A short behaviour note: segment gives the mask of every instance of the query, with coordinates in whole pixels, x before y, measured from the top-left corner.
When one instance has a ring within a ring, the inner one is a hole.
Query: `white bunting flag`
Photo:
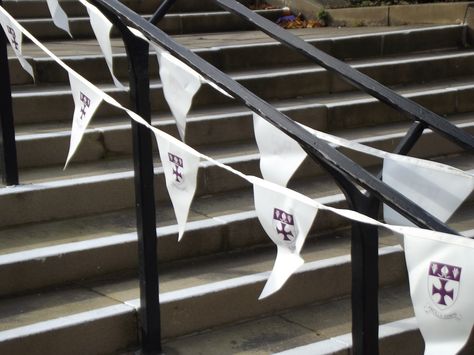
[[[47,4],[52,18],[55,25],[57,27],[63,30],[68,33],[72,39],[72,35],[70,31],[69,24],[68,16],[67,15],[62,8],[59,3],[58,0],[47,0]]]
[[[264,179],[280,185],[285,186],[306,157],[306,153],[296,141],[291,138],[267,121],[258,115],[254,113],[253,118],[255,137],[260,153],[260,168]]]
[[[435,234],[430,238],[421,238],[405,233],[405,253],[407,266],[409,274],[410,292],[417,321],[425,342],[425,355],[454,355],[460,351],[469,338],[474,324],[474,300],[472,296],[474,288],[474,240],[463,237],[439,234]]]
[[[159,132],[154,130],[155,135],[164,172],[167,187],[175,213],[178,224],[179,235],[178,236],[178,242],[182,238],[187,220],[191,204],[196,190],[198,169],[200,160],[199,156],[195,155],[185,146],[180,142],[171,137],[167,137]]]
[[[335,145],[344,147],[383,159],[383,165],[382,180],[388,185],[415,203],[440,220],[446,222],[467,197],[474,191],[474,176],[463,171],[450,166],[426,160],[393,154],[314,130],[304,126],[309,131],[319,138]],[[399,214],[384,204],[384,218],[387,223],[398,225],[415,226],[410,221]]]
[[[8,16],[4,12],[0,12],[0,23],[11,46],[21,65],[26,72],[35,80],[33,69],[32,67],[25,58],[22,53],[22,44],[23,34],[14,21],[13,23]]]
[[[83,0],[80,0],[83,5],[86,6],[90,19],[90,23],[105,59],[110,72],[114,83],[116,87],[122,90],[126,90],[124,86],[116,77],[114,73],[113,67],[112,44],[111,46],[110,34],[113,24],[94,6]]]
[[[289,193],[284,193],[280,190],[274,189],[270,183],[266,184],[262,183],[254,184],[254,201],[257,216],[262,226],[267,234],[277,246],[277,255],[273,269],[269,278],[259,298],[260,299],[267,297],[280,289],[288,279],[304,262],[300,255],[301,250],[317,213],[317,208],[304,203],[302,201],[292,198],[290,190],[285,189]]]
[[[84,133],[90,121],[103,99],[104,93],[97,88],[89,84],[75,73],[69,72],[69,79],[73,97],[75,107],[74,112],[69,151],[65,165],[65,169],[76,151],[82,139]]]
[[[201,76],[193,70],[167,52],[156,46],[155,47],[159,63],[159,67],[160,77],[162,82],[164,95],[177,124],[178,131],[183,142],[185,138],[186,123],[186,119],[192,103],[194,96],[201,86]]]
[[[472,175],[446,165],[439,164],[412,158],[404,159],[400,159],[389,155],[384,158],[382,177],[385,183],[415,203],[440,220],[446,222],[467,197],[470,195],[474,188],[474,178]],[[414,224],[396,212],[388,206],[384,205],[384,218],[387,223],[398,225],[414,226]]]

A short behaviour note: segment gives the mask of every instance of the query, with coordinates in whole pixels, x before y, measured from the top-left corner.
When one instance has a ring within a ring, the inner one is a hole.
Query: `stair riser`
[[[190,121],[187,126],[186,143],[194,147],[203,147],[210,144],[227,144],[240,141],[254,142],[253,122],[249,114],[243,113],[235,117],[228,117],[220,119],[200,121]],[[364,104],[351,106],[353,111],[347,112],[350,108],[327,110],[323,107],[318,107],[286,111],[285,113],[299,122],[317,129],[333,131],[355,128],[362,126],[369,126],[373,123],[381,120],[380,116],[372,117],[371,110]],[[23,168],[44,166],[58,164],[64,164],[69,147],[69,134],[63,134],[46,137],[17,137],[17,146],[19,166]],[[130,129],[125,128],[110,129],[104,128],[101,132],[94,130],[86,132],[84,139],[72,161],[81,162],[95,161],[111,155],[131,155],[132,150]],[[429,144],[422,143],[417,146],[416,156],[430,157],[442,154],[455,153],[460,151],[458,147],[440,141],[440,145],[433,147]],[[392,152],[399,140],[391,137],[381,140],[386,143],[379,143],[378,148]],[[176,125],[172,120],[157,126],[162,130],[177,137]],[[392,117],[383,117],[394,122],[404,118],[392,113]],[[330,118],[334,116],[343,122],[336,124]],[[467,132],[472,132],[472,127],[466,127]],[[432,99],[438,105],[442,102]],[[469,95],[465,94],[467,101]],[[365,165],[371,163],[361,162]],[[372,104],[378,106],[378,102]]]
[[[399,122],[407,121],[407,117],[383,103],[372,100],[369,102],[359,102],[349,105],[334,105],[328,109],[327,126],[328,131],[333,131],[373,126]],[[465,91],[472,92],[474,89],[461,89],[454,91],[445,90],[441,92],[431,93],[413,96],[408,94],[407,97],[424,107],[441,116],[446,115],[469,112],[468,107],[473,105],[471,103],[465,102],[467,98]]]
[[[5,226],[23,223],[61,219],[88,214],[103,213],[109,211],[115,211],[134,206],[134,189],[132,172],[100,180],[94,178],[72,184],[62,185],[53,184],[47,187],[40,184],[34,190],[20,189],[13,193],[8,192],[0,195],[0,226]],[[201,167],[198,174],[196,197],[225,191],[229,191],[230,186],[237,189],[248,187],[248,182],[215,166]],[[162,172],[160,170],[155,176],[155,197],[157,201],[168,201],[168,195]],[[253,159],[230,165],[244,173],[249,174],[254,172],[258,163]]]
[[[357,90],[353,86],[334,74],[330,75],[327,71],[320,69],[296,73],[284,73],[270,77],[260,77],[256,75],[249,78],[237,78],[238,82],[254,93],[267,100],[280,99],[289,99],[301,96],[344,92]],[[366,67],[354,66],[358,70],[385,85],[390,86],[410,83],[414,84],[459,77],[465,77],[474,74],[474,55],[469,57],[450,58],[435,60],[428,60],[414,63],[410,62],[402,62],[395,64],[382,64]],[[71,62],[72,67],[93,82],[101,81],[110,82],[111,77],[103,59],[97,60],[91,58],[80,61],[76,60]],[[57,66],[49,62],[43,62],[36,65],[39,82],[45,79],[49,81],[57,76],[61,81],[68,82],[67,74]],[[150,61],[150,78],[158,78],[156,62],[156,56],[151,56]],[[126,66],[114,66],[115,74],[120,77],[126,78],[127,72]],[[95,77],[91,78],[91,72]],[[127,79],[121,80],[126,83]],[[84,63],[88,63],[86,68]]]
[[[130,307],[123,306],[124,310],[115,314],[106,315],[101,317],[91,313],[89,322],[84,320],[76,323],[63,325],[57,324],[54,329],[38,330],[30,334],[26,334],[6,340],[0,342],[0,353],[5,354],[27,354],[31,355],[60,354],[82,355],[87,354],[105,354],[120,353],[125,349],[138,343],[137,320],[136,312]]]
[[[13,103],[16,124],[21,124],[58,121],[70,121],[73,114],[74,106],[72,96],[67,91],[58,93],[46,93],[41,95],[29,96],[14,94]],[[333,130],[362,127],[404,120],[402,115],[385,104],[378,102],[374,100],[362,101],[358,100],[349,105],[343,101],[331,103],[328,112],[328,129]],[[422,92],[407,95],[408,98],[441,115],[446,114],[469,112],[474,105],[470,98],[473,88],[459,88],[455,90],[449,89],[433,92]],[[202,109],[209,106],[224,105],[235,107],[238,102],[225,96],[209,86],[205,84],[193,99],[193,109]],[[151,88],[151,107],[154,112],[159,113],[169,109],[164,97],[161,86]],[[95,118],[117,116],[121,111],[103,102],[95,114]],[[129,107],[129,97],[128,92],[106,91],[124,105]],[[271,87],[274,83],[266,85],[262,82],[254,81],[265,91],[260,93],[266,100],[266,94],[279,95]],[[316,97],[313,104],[318,106],[320,101]],[[299,96],[294,91],[292,97]]]
[[[211,12],[207,13],[185,15],[173,14],[167,15],[157,26],[167,34],[174,35],[194,33],[217,32],[222,32],[242,30],[253,30],[254,27],[240,18],[227,13],[214,13]],[[64,31],[56,27],[50,19],[37,19],[33,20],[22,20],[20,23],[39,40],[66,40],[70,39],[69,35]],[[94,38],[94,34],[91,28],[88,18],[71,18],[69,23],[72,36],[75,39]],[[262,16],[274,21],[282,14],[280,10],[267,11],[259,12]],[[118,37],[120,33],[116,30],[112,30],[112,36]]]
[[[161,308],[161,316],[165,321],[162,326],[162,337],[177,336],[237,321],[312,303],[325,301],[346,296],[350,293],[350,265],[348,257],[320,267],[310,268],[292,276],[283,289],[272,297],[262,301],[257,299],[266,280],[260,276],[254,281],[230,283],[224,288],[218,288],[214,292],[212,286],[182,297],[170,293],[162,295]],[[30,327],[31,333],[24,331],[22,335],[10,338],[0,343],[0,352],[5,353],[27,353],[31,354],[58,353],[78,354],[91,353],[111,353],[136,343],[136,310],[123,304],[98,310],[82,321],[74,316],[59,322],[51,321],[56,325],[47,332],[41,332],[38,328]],[[380,267],[380,282],[381,286],[406,282],[403,254],[399,251],[382,252],[379,259]],[[101,341],[97,342],[97,334],[101,334]],[[321,284],[330,286],[324,288],[320,287]],[[233,306],[229,308],[229,301]],[[337,279],[337,283],[332,282]]]
[[[0,197],[0,217],[0,225],[4,226],[30,222],[78,216],[84,214],[118,210],[133,206],[133,183],[131,174],[127,177],[100,181],[94,180],[85,184],[62,187],[53,187],[42,190],[5,194]],[[196,196],[224,192],[247,187],[250,185],[240,178],[218,167],[212,166],[205,168],[201,167],[199,171]],[[418,144],[414,153],[429,156],[459,152],[459,148],[434,134],[430,134],[423,138]],[[259,159],[255,157],[231,164],[235,168],[249,175],[259,175]],[[311,177],[315,178],[323,172],[315,163],[307,159],[294,178]],[[169,199],[161,172],[155,182],[156,198],[160,201]],[[357,163],[368,166],[380,162],[373,157],[362,157],[356,153],[351,153],[350,157],[357,157]],[[396,138],[391,137],[385,141],[381,141],[376,144],[378,148],[391,148],[398,143]],[[76,201],[72,205],[70,201]]]
[[[252,70],[259,69],[280,68],[284,65],[288,66],[306,64],[312,64],[309,60],[289,48],[274,43],[247,46],[214,48],[210,50],[206,49],[195,51],[201,56],[212,64],[225,71]],[[393,34],[376,35],[357,37],[313,40],[308,42],[313,44],[320,49],[340,59],[357,59],[407,53],[418,51],[420,47],[405,46],[397,48],[400,34],[392,33]],[[457,48],[462,34],[461,28],[456,27],[444,30],[442,34],[437,30],[428,30],[424,33],[412,32],[403,35],[416,43],[424,40],[428,41],[421,45],[426,49],[436,49]],[[64,61],[94,82],[99,81],[109,81],[110,79],[104,60],[100,58],[90,59],[84,62],[73,59]],[[67,74],[62,70],[58,70],[56,64],[42,62],[37,64],[38,82],[67,82]],[[31,79],[23,73],[21,67],[17,66],[11,69],[14,84],[32,83]],[[118,77],[127,78],[127,66],[125,57],[121,54],[114,62]],[[448,67],[450,71],[456,70],[450,66],[446,66],[435,75],[445,72]],[[156,66],[152,59],[152,69],[151,74],[156,75]],[[100,71],[94,70],[96,66],[103,69]],[[423,67],[422,73],[429,69]],[[466,68],[469,72],[473,69]],[[432,48],[425,48],[430,45]]]
[[[136,237],[129,236],[126,241],[119,241],[112,243],[92,246],[86,249],[71,249],[66,252],[62,252],[59,245],[57,254],[45,257],[38,257],[2,264],[0,268],[0,280],[3,286],[0,292],[0,296],[6,296],[97,277],[102,277],[119,272],[135,274],[137,266],[137,246]],[[183,239],[177,244],[177,232],[164,234],[158,229],[159,234],[157,251],[159,261],[163,263],[173,261],[205,256],[259,246],[271,244],[254,213],[242,217],[229,215],[224,223],[217,221],[212,221],[203,225],[189,225]],[[318,219],[317,226],[310,231],[311,238],[326,237],[336,235],[341,236],[347,234],[349,226],[348,221],[330,213],[322,212]],[[345,205],[344,201],[338,201],[332,207],[341,207]]]
[[[51,16],[46,3],[33,0],[12,1],[6,0],[4,3],[4,8],[16,18],[48,18]],[[198,2],[188,1],[178,2],[171,7],[170,12],[172,13],[180,12],[221,11],[223,10],[216,5],[213,0],[201,0]],[[156,2],[153,1],[121,0],[126,6],[139,13],[154,13],[158,6]],[[76,1],[61,1],[61,5],[65,12],[71,17],[86,16],[87,12],[83,5]],[[240,1],[243,3],[247,3],[247,1]]]
[[[161,310],[162,317],[168,321],[163,326],[163,337],[174,337],[238,321],[243,319],[256,317],[312,303],[348,296],[351,291],[351,268],[349,262],[341,264],[293,275],[281,291],[265,300],[258,301],[258,297],[264,287],[264,282],[259,282],[236,288],[231,288],[214,293],[210,293],[174,302],[163,302]],[[399,284],[406,280],[403,252],[382,255],[379,260],[380,280],[380,285]]]
[[[410,355],[418,355],[423,354],[425,346],[423,338],[416,324],[416,318],[408,318],[380,325],[378,345],[380,354],[385,355],[399,354]],[[347,333],[329,339],[306,345],[294,348],[281,352],[275,353],[275,355],[299,355],[303,354],[326,355],[352,355],[352,333]]]
[[[423,51],[457,48],[462,44],[463,26],[441,29],[429,29],[421,31],[394,32],[390,33],[372,34],[357,36],[314,39],[306,41],[319,49],[341,60],[359,59]],[[207,55],[214,58],[219,58],[213,63],[218,63],[220,68],[229,71],[234,71],[259,68],[265,69],[272,68],[278,68],[300,64],[315,63],[294,50],[269,40],[268,43],[244,46],[233,46],[217,48],[210,50],[199,50],[200,55]]]

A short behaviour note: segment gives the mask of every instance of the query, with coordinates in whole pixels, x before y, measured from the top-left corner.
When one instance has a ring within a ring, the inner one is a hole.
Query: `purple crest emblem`
[[[182,172],[180,171],[180,167],[182,170],[183,166],[184,168],[183,159],[178,156],[171,153],[168,153],[168,158],[171,163],[174,164],[174,168],[172,170],[172,174],[174,175],[176,184],[177,183],[182,183],[183,179]]]
[[[454,304],[457,299],[459,291],[461,274],[462,268],[460,267],[431,261],[428,273],[428,291],[431,299],[440,310],[444,310]]]
[[[86,95],[84,93],[80,92],[80,101],[81,101],[83,106],[82,106],[80,111],[81,113],[80,119],[82,120],[86,114],[86,109],[90,107],[91,102],[90,98]]]
[[[15,49],[18,50],[19,50],[19,45],[17,41],[16,40],[16,34],[15,30],[11,27],[7,25],[7,29],[8,33],[10,36],[12,45],[14,45]]]
[[[296,237],[296,230],[294,222],[294,218],[293,215],[278,208],[274,208],[273,217],[273,226],[275,227],[276,231],[283,241],[289,243],[293,242]]]

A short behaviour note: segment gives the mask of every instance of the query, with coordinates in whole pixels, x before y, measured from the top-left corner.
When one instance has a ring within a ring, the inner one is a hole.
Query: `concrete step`
[[[13,294],[70,282],[81,279],[101,276],[124,270],[133,270],[137,264],[135,222],[135,215],[133,209],[108,213],[102,213],[90,216],[7,228],[0,230],[0,278],[4,283],[1,294]],[[173,211],[170,205],[161,203],[157,206],[158,236],[158,255],[161,262],[167,262],[248,248],[269,243],[255,215],[251,190],[241,190],[231,194],[223,194],[199,198],[194,201],[188,221],[186,237],[176,245],[177,229]],[[347,223],[333,216],[326,216],[312,233],[321,236],[329,230],[341,230],[347,227]],[[325,196],[324,200],[334,206],[341,206],[345,203],[340,195]],[[25,275],[20,278],[12,275]]]
[[[163,337],[169,338],[235,322],[243,319],[256,318],[281,312],[291,308],[324,302],[334,298],[347,296],[350,289],[350,264],[348,255],[336,246],[325,250],[324,244],[315,246],[306,248],[305,257],[309,262],[296,274],[292,277],[285,288],[277,294],[263,301],[258,302],[257,298],[265,282],[274,257],[274,250],[218,260],[193,263],[193,271],[190,273],[180,265],[162,270],[161,287],[161,305],[162,315],[167,321],[163,323]],[[115,350],[129,346],[136,342],[136,332],[131,330],[136,327],[137,283],[135,279],[118,281],[85,282],[63,289],[8,299],[0,307],[0,314],[2,318],[0,334],[0,350],[4,353],[21,353],[28,347],[42,353],[52,347],[51,340],[57,343],[55,350],[60,354],[63,347],[71,344],[69,339],[82,332],[81,345],[74,341],[73,353],[99,353],[113,343]],[[380,249],[381,286],[401,284],[406,278],[403,266],[403,254],[399,246],[385,246]],[[90,337],[99,329],[107,341],[101,343],[99,350],[89,348],[95,343]],[[338,279],[345,282],[333,283],[323,289],[316,283],[307,283],[316,278],[321,281]],[[11,309],[23,310],[12,314]],[[227,307],[231,299],[234,307]],[[106,332],[104,324],[112,328]],[[211,305],[214,312],[208,312]]]
[[[50,13],[47,6],[46,1],[28,0],[6,0],[2,3],[6,10],[10,12],[16,19],[25,18],[50,18]],[[192,1],[179,1],[170,8],[170,13],[180,13],[204,11],[217,11],[221,8],[216,5],[214,1],[210,0],[201,0],[197,3]],[[159,5],[155,1],[145,0],[124,0],[120,1],[136,12],[141,13],[154,13]],[[71,0],[61,0],[60,3],[65,12],[72,17],[86,16],[87,12],[83,5],[77,1]],[[244,0],[240,3],[249,4],[249,1]]]
[[[72,98],[68,91],[42,91],[33,96],[16,91],[14,98],[19,163],[21,167],[38,167],[64,163],[69,144],[70,122],[73,112]],[[324,95],[282,100],[270,100],[272,104],[291,118],[319,130],[343,133],[345,131],[389,124],[400,124],[400,131],[407,125],[407,119],[398,112],[370,97],[356,92],[349,92],[335,95]],[[251,114],[248,110],[234,105],[209,107],[205,104],[217,98],[229,101],[221,95],[206,85],[195,98],[194,105],[198,107],[193,109],[188,120],[187,143],[196,147],[219,144],[232,144],[239,141],[251,142],[254,138]],[[131,155],[131,146],[129,117],[109,105],[103,104],[98,111],[75,158],[76,162],[90,162],[113,156]],[[399,88],[399,92],[439,114],[446,115],[450,119],[470,131],[471,113],[474,109],[470,97],[474,87],[474,77],[455,80]],[[152,120],[156,126],[173,135],[177,135],[174,119],[168,114],[157,112]],[[161,85],[155,85],[153,91],[155,109],[167,107],[162,96]],[[105,89],[111,94],[122,101],[127,101],[127,94],[121,93],[114,89]],[[62,109],[49,114],[46,109],[56,104]],[[451,146],[450,151],[457,148]]]
[[[1,311],[3,320],[0,338],[0,345],[2,353],[9,354],[96,354],[113,353],[122,348],[136,344],[138,340],[136,315],[134,308],[124,304],[102,296],[92,291],[73,288],[65,291],[53,293],[46,296],[36,295],[2,302]]]
[[[102,196],[93,212],[116,210],[129,207],[133,204],[133,194],[132,173],[127,161],[106,161],[89,165],[79,164],[77,169],[71,169],[62,174],[60,166],[21,173],[22,179],[26,185],[0,190],[0,200],[4,201],[0,225],[9,225],[55,218],[68,217],[84,214],[91,207],[86,201],[82,201],[87,190],[93,196]],[[205,153],[248,174],[259,175],[258,155],[254,144],[233,144],[218,148],[211,145],[208,149],[201,149]],[[198,181],[197,196],[238,189],[247,185],[244,181],[208,163],[202,163]],[[438,155],[455,154],[460,149],[440,136],[427,131],[415,152],[423,157],[432,157]],[[407,126],[402,128],[396,126],[388,130],[376,133],[376,129],[369,130],[359,137],[373,137],[363,142],[370,145],[373,141],[377,147],[392,150],[394,145],[403,136]],[[156,196],[159,201],[167,200],[161,168],[158,164],[156,170]],[[310,160],[298,173],[297,177],[315,177],[322,173]],[[66,202],[69,207],[65,209],[51,205],[49,201],[63,201],[76,194],[78,198],[73,206]],[[469,131],[473,128],[467,117],[459,121],[460,127]],[[374,164],[374,159],[358,160],[363,166]],[[8,207],[16,200],[19,209]],[[84,144],[88,144],[88,136]],[[123,191],[117,195],[115,191]]]
[[[402,353],[408,355],[422,355],[424,352],[425,345],[415,317],[411,317],[384,324],[379,327],[379,350],[381,355]],[[274,355],[300,355],[304,354],[327,355],[331,354],[350,355],[352,348],[352,336],[350,332],[345,334],[340,335],[327,339],[303,345],[276,353]]]
[[[428,27],[387,27],[375,29],[370,32],[365,28],[338,29],[328,28],[293,30],[291,32],[330,54],[344,60],[399,56],[428,51],[439,51],[462,48],[463,26]],[[174,36],[178,42],[193,50],[216,67],[227,72],[236,72],[275,69],[282,70],[282,68],[308,66],[315,68],[314,63],[292,50],[275,42],[260,32],[243,32],[193,35],[189,36]],[[53,52],[64,59],[67,64],[94,82],[101,81],[111,81],[103,58],[99,55],[100,50],[95,39],[87,40],[48,41],[46,45]],[[23,50],[35,69],[38,82],[67,82],[67,74],[34,45],[25,44]],[[127,78],[127,67],[122,40],[113,39],[114,54],[114,66],[118,77]],[[16,84],[32,83],[31,79],[18,64],[11,49],[9,53],[12,82]],[[151,76],[157,73],[155,58],[151,62]],[[418,44],[414,46],[403,44],[401,38]]]
[[[435,81],[460,78],[473,75],[474,50],[453,50],[422,54],[404,54],[382,58],[348,61],[351,66],[387,86],[400,85],[411,83],[427,83]],[[268,99],[281,99],[318,94],[354,91],[354,87],[335,74],[330,73],[314,64],[300,65],[286,68],[273,68],[233,71],[228,73],[232,78],[260,96]],[[37,86],[21,87],[17,89],[23,92],[27,90],[40,90],[45,87],[54,88],[54,83],[60,87],[68,84],[67,74],[56,65],[49,60],[37,60],[35,64],[37,75]],[[93,83],[108,83],[112,80],[103,58],[93,57],[88,59],[82,59],[72,58],[66,61],[72,67]],[[150,65],[150,77],[155,80],[159,78],[156,56],[151,55],[149,59]],[[122,61],[123,66],[115,66],[115,73],[124,83],[128,82],[126,64]]]
[[[336,95],[330,94],[324,90],[332,87],[321,88],[322,85],[312,90],[308,89],[308,85],[301,85],[308,83],[311,88],[312,76],[307,79],[306,75],[295,74],[295,76],[287,76],[283,75],[271,76],[241,77],[240,83],[254,89],[263,99],[267,99],[273,106],[288,108],[293,106],[306,108],[315,107],[328,110],[332,121],[344,126],[347,117],[353,117],[362,110],[361,121],[369,110],[371,118],[366,118],[374,123],[383,123],[386,116],[389,121],[401,120],[400,114],[370,96],[357,91],[341,92]],[[27,86],[17,87],[13,92],[13,108],[17,124],[21,124],[56,121],[65,121],[70,122],[74,107],[69,85],[46,85],[35,88]],[[426,84],[408,83],[392,86],[398,93],[420,103],[438,114],[462,113],[470,111],[472,106],[469,99],[474,84],[474,76],[465,76],[431,82]],[[212,108],[220,108],[224,110],[228,110],[240,103],[219,93],[208,85],[203,85],[194,98],[191,113]],[[160,83],[153,82],[150,91],[152,112],[168,112],[168,105],[165,101]],[[97,85],[127,107],[129,104],[129,94],[109,85]],[[114,107],[104,104],[99,109],[94,117],[105,117],[116,116],[120,111]],[[357,106],[353,113],[349,114],[343,108]],[[342,85],[341,90],[348,90],[347,85]],[[57,109],[52,112],[49,108],[53,106]],[[301,78],[305,79],[302,83],[298,82]],[[274,90],[272,86],[283,89]],[[288,77],[295,79],[287,82]],[[286,88],[287,83],[292,89]],[[378,116],[378,122],[373,121]]]
[[[230,354],[259,354],[263,355],[280,353],[286,355],[304,355],[308,354],[317,355],[346,355],[350,354],[344,346],[352,336],[346,333],[351,331],[351,310],[350,299],[344,298],[328,303],[318,303],[273,315],[268,316],[260,319],[222,327],[210,331],[169,340],[164,343],[165,352],[173,354],[184,354],[196,352],[209,355]],[[400,317],[409,317],[413,315],[409,293],[407,286],[392,286],[380,290],[379,309],[381,335],[385,336],[385,329],[400,321]],[[412,355],[422,355],[424,344],[419,333],[414,342],[399,347],[382,338],[380,344],[380,354],[384,355],[393,354],[399,354],[398,350],[403,348],[403,354]],[[333,347],[321,349],[314,347],[305,348],[304,345],[316,342],[324,343],[326,339],[328,343],[331,339]],[[299,348],[303,351],[298,353]]]
[[[239,17],[224,11],[204,12],[182,13],[168,14],[158,23],[158,28],[169,34],[175,35],[195,33],[218,32],[224,32],[244,30],[253,30],[254,26]],[[41,40],[65,40],[70,39],[69,35],[64,31],[56,27],[50,18],[35,18],[31,19],[23,19],[19,21],[25,28],[37,38]],[[74,39],[94,38],[94,34],[90,25],[89,18],[87,16],[70,18],[69,22],[71,33]],[[277,9],[269,10],[256,10],[258,14],[272,21],[276,21],[281,15],[281,10]],[[118,31],[114,30],[112,34],[115,38],[120,35]],[[143,17],[148,19],[152,16],[147,14]]]
[[[131,208],[133,201],[129,201],[130,209],[107,213],[100,201],[109,199],[107,188],[94,190],[95,195],[85,190],[77,200],[86,205],[92,205],[102,209],[93,215],[32,224],[13,226],[0,230],[0,281],[4,285],[0,295],[23,292],[92,277],[102,276],[123,270],[132,270],[136,265],[136,241],[134,212]],[[176,242],[177,228],[170,202],[162,202],[157,205],[158,237],[158,254],[161,262],[167,262],[254,247],[269,242],[256,217],[251,189],[247,187],[232,191],[226,190],[210,195],[202,195],[196,198],[192,205],[185,236],[177,247]],[[298,179],[290,184],[292,188],[323,203],[336,207],[345,207],[345,201],[334,182],[326,176],[307,179]],[[316,238],[336,232],[341,233],[349,227],[348,221],[321,211],[316,222],[317,228],[311,232]],[[474,199],[473,195],[452,221],[459,230],[468,230],[472,228],[469,224],[474,212],[468,205]],[[56,217],[67,217],[58,214],[64,209],[62,201],[49,199],[37,209]],[[474,171],[473,160],[469,156],[449,157],[440,160],[469,171]],[[23,218],[28,218],[31,196],[24,196],[25,204]],[[68,201],[76,201],[74,190],[63,193]],[[163,192],[161,199],[167,195]]]

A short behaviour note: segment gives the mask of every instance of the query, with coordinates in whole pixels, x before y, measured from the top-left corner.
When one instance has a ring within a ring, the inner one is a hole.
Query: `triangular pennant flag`
[[[159,67],[160,77],[162,82],[164,95],[177,124],[178,131],[183,142],[185,138],[186,123],[186,119],[192,103],[194,96],[201,86],[201,76],[185,64],[174,57],[169,53],[154,45],[156,50],[159,63]]]
[[[301,250],[317,213],[317,208],[306,204],[298,200],[292,198],[290,194],[286,194],[271,188],[271,184],[254,184],[254,201],[257,216],[263,228],[268,235],[277,246],[277,255],[273,269],[269,278],[259,298],[260,299],[267,297],[280,289],[288,279],[304,262],[300,255]]]
[[[10,44],[20,63],[24,70],[35,80],[33,69],[32,67],[24,57],[22,53],[22,44],[23,34],[16,24],[9,19],[3,12],[0,12],[0,23]]]
[[[444,222],[448,220],[465,199],[474,191],[474,176],[461,170],[439,163],[421,159],[393,154],[360,144],[356,142],[350,141],[308,128],[304,127],[317,137],[337,146],[340,146],[384,159],[382,177],[383,181],[415,203],[422,207],[434,216]],[[384,204],[384,219],[389,224],[415,226],[410,221],[399,214]]]
[[[297,142],[278,129],[254,112],[253,117],[255,136],[260,153],[260,168],[264,179],[283,186],[286,186],[289,180],[307,156],[306,153]]]
[[[69,79],[73,97],[75,108],[73,118],[69,151],[65,165],[65,169],[76,151],[82,139],[84,133],[90,121],[103,99],[103,93],[98,89],[89,85],[79,76],[69,71]]]
[[[446,222],[467,197],[470,195],[474,188],[474,178],[472,175],[445,165],[436,164],[415,159],[394,159],[391,155],[384,158],[382,178],[385,183],[415,203],[440,220]],[[396,212],[388,206],[384,205],[384,219],[388,224],[414,226],[414,224]]]
[[[81,1],[87,9],[90,19],[90,23],[105,59],[110,72],[114,83],[116,87],[122,90],[126,90],[124,86],[116,77],[113,70],[113,64],[112,47],[110,38],[110,34],[113,24],[94,6],[90,4],[86,1]]]
[[[196,189],[197,181],[197,175],[199,166],[200,158],[181,145],[179,141],[173,142],[158,132],[154,131],[164,172],[167,187],[175,213],[178,224],[179,235],[178,236],[178,242],[182,238],[187,220],[191,204],[193,200]]]
[[[453,355],[458,353],[466,343],[470,336],[474,322],[474,302],[471,294],[474,289],[474,240],[457,236],[440,234],[431,238],[421,238],[405,233],[405,255],[408,270],[411,296],[418,325],[425,341],[425,355]]]
[[[63,30],[68,33],[72,39],[72,35],[70,31],[69,24],[68,16],[67,15],[62,8],[59,3],[58,0],[47,0],[47,4],[52,18],[55,25],[57,27]]]

